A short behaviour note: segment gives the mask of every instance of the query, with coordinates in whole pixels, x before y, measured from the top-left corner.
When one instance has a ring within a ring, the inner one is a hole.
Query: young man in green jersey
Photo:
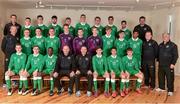
[[[122,22],[121,20],[121,27],[120,31],[124,31],[124,39],[128,41],[132,36],[131,32],[127,27],[127,21],[123,20]]]
[[[95,57],[94,55],[92,59],[93,71],[94,71],[93,74],[94,90],[95,90],[94,95],[96,98],[98,95],[97,80],[98,77],[104,77],[105,79],[105,88],[104,95],[107,97],[109,97],[109,85],[110,77],[108,71],[107,61],[105,56],[102,55],[102,50],[99,46],[96,50],[97,55],[96,53]]]
[[[142,40],[138,38],[139,33],[137,32],[139,31],[133,31],[133,34],[132,39],[131,37],[128,41],[129,47],[133,49],[133,56],[137,59],[139,67],[140,69],[141,67],[141,62],[142,48],[142,44],[143,44]]]
[[[46,38],[45,43],[46,50],[48,50],[49,47],[52,47],[53,49],[53,53],[54,55],[58,55],[60,47],[60,42],[59,38],[55,36],[55,32],[54,28],[50,28],[49,31],[49,36]]]
[[[58,37],[61,32],[62,34],[62,29],[60,25],[58,25],[57,20],[58,19],[56,15],[53,15],[51,18],[51,23],[48,27],[48,29],[54,28],[56,38],[57,37]]]
[[[118,34],[119,34],[119,38],[115,40],[114,45],[117,49],[117,55],[122,58],[122,57],[126,55],[126,50],[128,47],[128,43],[126,39],[124,37],[124,31],[122,31],[120,30]]]
[[[31,39],[29,35],[30,35],[30,30],[29,29],[25,29],[24,32],[24,38],[23,36],[20,40],[20,42],[22,46],[22,52],[26,54],[28,57],[31,53],[32,55],[32,43]]]
[[[65,24],[68,24],[69,26],[69,30],[70,36],[71,34],[74,38],[77,34],[75,34],[75,29],[71,24],[71,18],[69,17],[68,16],[65,20]]]
[[[42,87],[42,78],[40,73],[42,72],[44,61],[44,59],[43,54],[42,56],[39,52],[39,48],[38,46],[34,46],[33,49],[33,55],[32,53],[29,57],[28,55],[28,59],[25,69],[28,76],[32,76],[33,78],[33,90],[31,94],[33,96],[40,94]],[[38,86],[38,90],[37,88]]]
[[[24,37],[24,33],[25,29],[29,29],[30,31],[30,35],[28,35],[32,38],[34,35],[35,37],[35,27],[31,25],[31,18],[27,17],[25,19],[25,24],[26,25],[22,26],[20,34],[20,38],[23,38]]]
[[[121,81],[122,84],[125,80],[124,71],[122,70],[122,66],[121,59],[117,54],[117,50],[114,46],[111,50],[111,57],[110,55],[107,59],[108,64],[108,68],[111,74],[111,79],[112,93],[112,97],[115,98],[117,96],[115,80],[116,76],[118,78],[122,78]],[[123,88],[120,87],[120,92],[122,92]]]
[[[126,79],[125,83],[121,83],[121,87],[126,89],[122,91],[125,91],[120,95],[124,96],[128,94],[129,92],[129,80],[130,76],[135,76],[137,77],[136,86],[136,92],[140,94],[142,93],[141,89],[141,85],[143,80],[143,73],[140,71],[137,59],[136,60],[136,56],[135,58],[133,54],[133,50],[132,48],[128,48],[127,51],[127,56],[124,56],[122,59],[122,68],[125,72],[125,75]]]
[[[48,54],[44,56],[44,64],[43,73],[46,74],[50,75],[50,90],[49,94],[50,96],[54,95],[53,88],[54,90],[54,84],[53,73],[54,71],[57,58],[57,56],[53,54],[53,49],[54,48],[50,47],[48,49],[48,53],[47,51]]]
[[[35,29],[36,36],[32,38],[32,46],[36,46],[36,44],[39,48],[40,52],[40,54],[44,55],[46,53],[45,49],[46,51],[45,46],[45,40],[46,38],[42,36],[42,30],[40,28],[36,28],[36,31]]]
[[[11,81],[11,77],[15,75],[19,75],[20,76],[19,87],[18,94],[22,94],[23,82],[25,85],[25,87],[26,91],[28,89],[27,82],[24,81],[27,81],[27,77],[23,77],[23,72],[25,67],[26,59],[27,58],[26,54],[22,53],[21,49],[22,51],[22,49],[21,45],[17,43],[15,47],[16,53],[14,53],[11,55],[10,62],[8,67],[8,71],[5,72],[5,80],[7,85],[8,93],[8,94],[6,95],[11,96],[13,91],[12,92]]]
[[[96,27],[98,31],[98,36],[101,37],[105,34],[104,29],[104,28],[101,24],[101,18],[98,16],[97,15],[94,19],[94,24],[95,22],[94,26],[91,27],[91,31],[93,27]],[[92,33],[91,34],[92,36]]]
[[[111,27],[107,26],[106,29],[106,33],[103,37],[102,35],[103,50],[103,55],[106,57],[110,55],[110,51],[114,44],[115,38],[112,34],[111,36],[112,29],[111,31]]]
[[[42,31],[42,36],[47,37],[48,35],[48,27],[47,26],[43,24],[44,17],[42,15],[38,15],[37,18],[37,23],[38,23],[36,27],[36,28],[40,28]]]
[[[89,37],[91,32],[90,26],[87,22],[86,24],[86,15],[84,14],[83,13],[80,17],[80,22],[76,24],[75,29],[76,32],[75,33],[77,34],[79,28],[82,28],[84,31],[83,37],[86,38],[88,38]]]
[[[111,27],[112,30],[111,35],[114,35],[112,36],[117,37],[117,28],[114,24],[114,17],[113,16],[109,16],[108,19],[108,25],[107,26]]]

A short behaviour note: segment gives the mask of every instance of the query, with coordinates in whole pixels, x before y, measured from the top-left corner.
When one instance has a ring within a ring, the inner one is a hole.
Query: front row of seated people
[[[81,77],[86,77],[88,81],[87,80],[88,85],[87,90],[87,96],[92,96],[92,87],[94,84],[94,95],[96,98],[99,94],[97,82],[99,77],[105,78],[104,95],[109,98],[110,92],[109,87],[111,81],[112,97],[116,97],[118,93],[116,89],[116,78],[120,78],[120,83],[119,87],[120,91],[120,96],[124,97],[128,94],[130,90],[129,85],[129,80],[130,76],[137,76],[136,87],[136,92],[140,94],[142,93],[141,88],[141,84],[143,80],[143,74],[139,69],[139,65],[137,59],[133,56],[133,52],[131,48],[127,48],[127,55],[122,58],[117,56],[117,50],[114,46],[111,50],[111,55],[107,58],[102,54],[102,50],[99,46],[96,50],[96,54],[92,58],[87,52],[87,47],[83,46],[80,48],[81,54],[76,56],[72,55],[68,46],[63,46],[62,53],[57,56],[53,54],[53,48],[51,47],[48,48],[48,54],[44,56],[39,53],[39,47],[34,45],[33,50],[33,54],[29,55],[27,60],[26,54],[22,53],[22,49],[21,44],[16,44],[16,52],[11,57],[9,65],[8,70],[5,74],[5,78],[7,85],[8,91],[8,95],[12,95],[11,78],[14,75],[20,75],[18,94],[25,95],[29,93],[28,77],[33,77],[33,89],[31,95],[39,95],[42,91],[42,79],[44,74],[49,75],[50,77],[50,96],[54,95],[54,84],[57,89],[57,95],[61,95],[64,90],[63,87],[64,85],[59,80],[64,76],[68,76],[69,78],[68,94],[71,95],[73,94],[73,86],[75,82],[75,90],[76,96],[81,96],[80,87],[80,81]]]

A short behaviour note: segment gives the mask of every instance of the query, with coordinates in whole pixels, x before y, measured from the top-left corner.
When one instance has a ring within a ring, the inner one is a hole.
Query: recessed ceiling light
[[[138,4],[140,0],[136,0],[136,1]]]

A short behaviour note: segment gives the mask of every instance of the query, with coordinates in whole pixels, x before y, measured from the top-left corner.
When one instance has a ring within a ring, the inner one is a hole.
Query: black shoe
[[[41,94],[40,90],[37,90],[36,96],[37,95]]]
[[[54,94],[55,93],[51,90],[50,89],[49,96],[53,96]]]
[[[68,95],[71,96],[73,92],[69,87],[68,90]]]
[[[58,89],[57,94],[60,96],[64,91],[64,89],[62,88],[60,89]]]
[[[34,88],[31,94],[33,96],[35,96],[37,92],[36,88],[35,90]]]
[[[8,94],[6,95],[11,96],[12,94],[12,89],[9,89],[8,92]]]
[[[18,94],[21,95],[22,93],[22,89],[20,87],[18,90]]]

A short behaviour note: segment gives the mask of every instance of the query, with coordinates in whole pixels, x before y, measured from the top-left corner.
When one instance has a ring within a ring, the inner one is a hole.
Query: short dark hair
[[[24,31],[28,30],[30,33],[30,29],[29,28],[25,28]]]
[[[150,31],[146,31],[146,33],[151,33],[152,36],[154,34]]]
[[[22,46],[21,43],[16,43],[16,46]]]
[[[36,32],[37,29],[41,31],[43,30],[39,27],[38,26],[35,30]]]
[[[12,19],[12,16],[15,16],[17,19],[17,15],[15,14],[11,14],[10,16]]]
[[[50,30],[52,30],[50,29],[55,30],[54,27],[52,27],[48,29]]]
[[[95,50],[101,49],[101,50],[103,49],[99,46],[95,48],[97,49]]]
[[[123,33],[125,32],[123,30],[119,30],[118,33],[118,34]]]
[[[50,49],[54,50],[53,49],[52,47],[48,47],[48,51]]]
[[[38,45],[34,45],[33,48],[38,47],[39,49],[39,46]]]
[[[71,20],[71,18],[70,17],[66,17],[65,21],[66,20]]]
[[[81,14],[80,18],[81,17],[84,17],[82,16],[86,17],[86,15],[85,14]]]
[[[139,31],[137,30],[133,30],[133,34],[134,33],[136,32],[139,33]]]
[[[97,15],[94,19],[94,20],[99,19],[101,20],[102,19],[98,16]]]
[[[142,19],[146,19],[146,17],[144,16],[142,16],[138,18],[140,19],[138,20]]]
[[[111,50],[115,49],[116,50],[118,49],[116,47],[112,47]]]
[[[111,30],[113,29],[109,26],[107,26],[106,25],[105,30]]]
[[[38,15],[37,18],[37,19],[40,18],[44,19],[42,15]]]
[[[129,51],[133,51],[133,49],[129,47],[129,48],[126,49],[127,53]]]
[[[114,21],[114,17],[113,16],[109,16],[108,19],[109,20],[112,18]]]
[[[128,21],[125,20],[121,21],[121,24],[125,23],[126,24],[128,23],[126,22]]]
[[[50,18],[53,19],[57,19],[57,17],[58,16],[54,15]]]
[[[94,26],[90,29],[93,30],[94,28],[97,29],[97,28],[98,27]]]
[[[68,24],[64,24],[63,27],[68,26],[69,28],[69,25]]]
[[[27,19],[31,21],[31,18],[30,17],[26,17],[25,20],[27,20]]]
[[[84,29],[82,28],[78,28],[78,32],[80,30],[84,31]]]

